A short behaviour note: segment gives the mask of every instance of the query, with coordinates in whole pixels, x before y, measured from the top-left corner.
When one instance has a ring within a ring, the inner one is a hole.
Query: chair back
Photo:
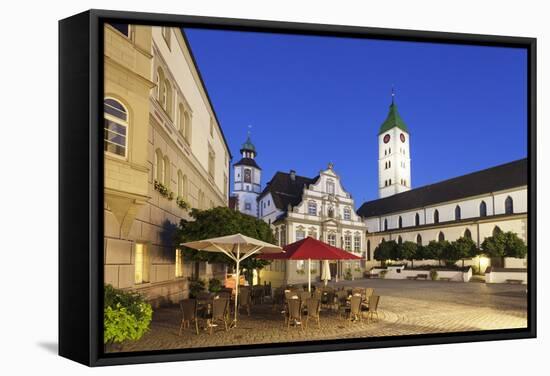
[[[360,311],[361,305],[361,300],[362,300],[361,296],[355,295],[351,297],[351,304],[350,311],[351,309],[351,314],[356,315],[360,314],[362,312]]]
[[[197,303],[196,299],[185,299],[181,301],[180,302],[180,306],[184,321],[185,320],[192,320],[196,318],[197,304]]]
[[[306,301],[307,299],[311,298],[311,293],[307,291],[300,291],[298,295],[302,301]]]
[[[301,303],[299,299],[289,299],[287,302],[289,310],[289,319],[298,318],[300,318],[300,313]]]
[[[366,288],[365,291],[365,296],[368,298],[373,295],[374,291],[374,288]]]
[[[354,287],[352,290],[352,295],[359,294],[363,295],[364,289],[360,287]]]
[[[231,293],[224,291],[220,291],[217,295],[218,298],[221,298],[230,300],[231,298]]]
[[[294,296],[298,296],[299,297],[297,292],[292,290],[288,291],[285,291],[284,295],[286,300],[289,300],[293,299]]]
[[[212,295],[208,292],[202,291],[204,292],[201,292],[197,293],[196,299],[199,300],[208,300],[212,298]]]
[[[316,317],[318,316],[320,312],[320,308],[321,304],[320,300],[314,297],[306,300],[306,304],[307,312],[308,316]]]
[[[240,306],[241,305],[245,305],[250,304],[251,298],[251,292],[249,288],[246,288],[239,291],[240,293],[238,298]]]
[[[319,289],[317,289],[313,292],[312,297],[317,299],[320,300],[321,300],[321,299],[323,295],[323,291]]]
[[[340,290],[336,292],[336,296],[339,302],[345,301],[348,296],[348,292],[343,290]]]
[[[331,304],[334,302],[334,298],[335,294],[334,291],[330,290],[328,291],[323,291],[321,298],[322,303],[325,304]]]
[[[369,305],[368,307],[370,312],[377,312],[377,308],[379,303],[380,297],[381,296],[376,295],[372,295],[369,299]]]
[[[228,306],[228,299],[220,298],[213,300],[212,311],[212,318],[215,319],[224,319],[226,315]]]

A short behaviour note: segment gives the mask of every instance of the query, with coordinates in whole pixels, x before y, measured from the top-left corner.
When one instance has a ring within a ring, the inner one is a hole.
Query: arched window
[[[128,120],[128,110],[118,101],[111,98],[106,98],[104,101],[104,151],[122,157],[126,158],[128,146],[127,142]]]
[[[329,233],[327,237],[328,244],[332,246],[336,246],[336,234],[334,233]]]
[[[308,214],[311,215],[317,215],[317,203],[314,201],[308,201]]]
[[[468,229],[466,229],[464,233],[464,237],[470,239],[472,239],[472,235],[470,230]]]
[[[299,226],[296,231],[295,238],[296,236],[296,241],[299,241],[305,238],[306,236],[305,229],[301,226]]]
[[[164,175],[163,184],[168,187],[170,186],[170,180],[171,178],[170,173],[170,169],[171,165],[168,156],[164,156]]]
[[[397,244],[402,244],[402,237],[400,236],[398,236],[397,240]]]
[[[509,196],[508,196],[505,201],[505,214],[513,214],[514,210],[513,209],[513,199]]]
[[[183,174],[180,169],[179,171],[178,169],[177,176],[177,195],[178,197],[182,197],[183,189]]]
[[[480,204],[479,209],[479,213],[480,217],[484,217],[487,216],[487,206],[484,200]]]
[[[370,240],[367,240],[367,246],[366,255],[367,261],[370,261],[371,257],[370,259],[371,245]]]
[[[492,236],[496,236],[498,234],[502,232],[502,230],[497,226],[495,226],[492,232]]]
[[[438,241],[440,241],[440,242],[445,240],[445,237],[443,232],[439,232],[438,237]]]
[[[420,224],[420,216],[417,212],[415,215],[415,226],[419,226]]]
[[[388,223],[387,219],[384,219],[384,231],[387,231],[388,229]]]
[[[252,173],[251,169],[246,168],[244,171],[244,182],[247,183],[251,183],[252,179],[251,178],[251,173]]]
[[[391,161],[388,161],[388,168],[391,168]]]
[[[402,218],[403,217],[399,216],[398,221],[398,227],[401,228],[403,227],[403,223]]]
[[[344,208],[343,212],[344,216],[344,220],[351,220],[351,209],[347,207],[345,208]]]
[[[166,102],[165,97],[165,91],[164,87],[165,77],[164,73],[161,67],[158,67],[155,81],[156,85],[156,98],[163,108],[164,107]]]
[[[156,181],[160,183],[164,183],[165,177],[165,164],[164,159],[162,153],[158,148],[155,153],[154,168],[153,174]]]
[[[418,246],[421,246],[422,244],[422,237],[419,233],[416,238],[416,242]]]
[[[433,216],[434,220],[435,225],[436,224],[439,223],[439,211],[436,209],[434,212]]]
[[[168,79],[165,79],[164,85],[165,91],[165,105],[164,107],[166,112],[170,118],[172,118],[173,102],[173,90],[171,85]]]
[[[180,103],[178,106],[178,130],[181,135],[185,137],[186,120],[185,115],[185,110],[183,104]]]
[[[461,210],[460,206],[457,205],[455,208],[455,220],[460,220],[461,218]]]

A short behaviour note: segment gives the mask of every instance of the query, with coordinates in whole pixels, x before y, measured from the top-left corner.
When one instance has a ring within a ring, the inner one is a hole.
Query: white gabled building
[[[259,196],[258,201],[260,218],[272,225],[278,244],[283,246],[309,236],[357,254],[364,257],[366,225],[356,213],[354,200],[350,194],[344,190],[340,178],[333,169],[333,165],[329,164],[328,168],[322,171],[314,178],[299,176],[292,169],[289,173],[277,172]],[[287,283],[301,283],[308,281],[305,273],[306,263],[302,261],[276,261],[261,271],[260,279],[276,285]],[[343,278],[348,268],[354,277],[362,276],[362,266],[360,262],[343,262],[330,262],[331,274]],[[313,267],[315,279],[322,274],[322,263],[315,261]]]

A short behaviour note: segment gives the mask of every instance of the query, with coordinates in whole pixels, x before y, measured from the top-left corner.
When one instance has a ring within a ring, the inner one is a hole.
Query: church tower
[[[378,136],[379,146],[379,197],[384,198],[402,192],[407,191],[411,189],[411,166],[409,136],[408,129],[398,112],[395,102],[395,94],[392,89],[392,102],[390,106],[388,116],[380,128]]]
[[[257,154],[255,147],[251,141],[249,132],[246,142],[241,147],[240,152],[242,157],[238,162],[234,164],[234,190],[233,194],[237,199],[236,208],[241,212],[256,217],[258,216],[258,208],[257,199],[261,191],[261,169],[255,161]]]

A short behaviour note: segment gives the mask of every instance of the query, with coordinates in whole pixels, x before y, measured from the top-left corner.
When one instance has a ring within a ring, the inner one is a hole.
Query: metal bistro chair
[[[353,295],[350,302],[350,306],[346,308],[346,312],[349,312],[349,316],[348,318],[350,322],[350,324],[355,320],[363,321],[362,320],[361,303],[362,299],[360,295]]]
[[[336,309],[337,311],[340,316],[345,316],[346,313],[347,303],[348,292],[344,290],[337,290],[335,294],[335,298],[334,298]]]
[[[298,294],[299,297],[302,302],[305,302],[306,300],[311,298],[311,293],[307,291],[300,291]]]
[[[290,325],[292,321],[296,325],[300,325],[301,329],[303,330],[302,320],[301,315],[301,303],[300,299],[292,298],[287,301],[288,310],[287,325],[287,330],[290,329]]]
[[[222,298],[218,298],[213,300],[212,307],[212,311],[209,324],[209,334],[212,334],[214,325],[217,322],[223,322],[225,330],[226,332],[228,329],[228,322],[227,324],[228,319],[227,312],[229,304],[229,300]]]
[[[363,312],[367,312],[367,323],[370,318],[370,320],[374,320],[374,315],[376,315],[376,321],[378,321],[378,314],[377,310],[380,298],[381,297],[377,295],[373,295],[369,298],[369,302],[368,307],[364,308],[366,310]]]
[[[314,297],[309,299],[307,299],[305,304],[306,312],[306,319],[305,326],[307,330],[309,319],[311,318],[316,320],[318,329],[320,329],[320,313],[321,303],[319,299]]]
[[[195,324],[195,330],[198,336],[199,332],[197,313],[197,301],[194,299],[185,299],[180,302],[180,307],[182,315],[182,318],[180,326],[179,334],[181,337],[182,330],[187,327],[188,329],[192,320]]]
[[[283,309],[284,306],[285,296],[284,290],[282,288],[278,288],[273,291],[272,304],[272,310],[274,311],[278,308]]]
[[[251,292],[250,288],[241,288],[239,292],[238,299],[238,303],[239,309],[242,308],[246,308],[248,316],[250,316],[251,300]]]

